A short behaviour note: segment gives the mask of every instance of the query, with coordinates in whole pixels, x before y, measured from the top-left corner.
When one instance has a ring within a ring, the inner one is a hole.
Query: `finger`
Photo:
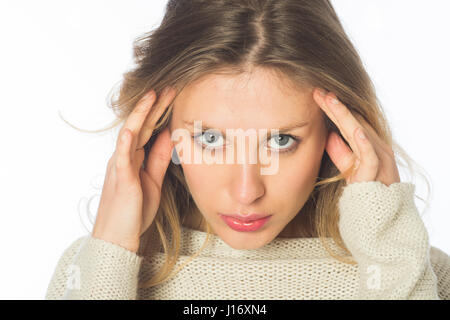
[[[320,88],[316,88],[313,93],[313,97],[315,101],[318,105],[324,112],[331,121],[337,125],[337,121],[334,115],[328,107],[325,101],[326,92],[324,89]]]
[[[329,135],[326,146],[326,150],[330,158],[341,173],[344,172],[354,165],[356,157],[353,152],[345,143],[342,139],[337,133],[332,131]]]
[[[325,113],[330,120],[334,123],[336,127],[339,131],[342,136],[344,137],[345,141],[349,141],[350,140],[344,131],[342,130],[341,125],[337,120],[336,116],[334,114],[330,109],[327,102],[326,103],[327,92],[326,90],[319,88],[318,88],[314,94],[314,97],[317,103]],[[352,151],[356,153],[357,151],[355,152],[354,145],[353,147],[349,144],[351,147]]]
[[[128,128],[125,128],[118,140],[118,145],[115,152],[116,152],[115,159],[116,174],[119,180],[121,181],[128,180],[131,166],[130,150],[132,138],[132,134]]]
[[[348,109],[345,105],[338,101],[340,105],[344,107],[348,112],[349,116],[355,120],[352,122],[359,124],[359,127],[363,127],[366,131],[366,135],[369,140],[372,144],[375,149],[376,153],[379,158],[392,157],[392,149],[383,142],[375,131],[362,117],[357,114],[353,115]],[[348,133],[344,130],[329,106],[328,107],[329,102],[327,101],[329,96],[336,98],[335,94],[327,94],[325,90],[321,88],[317,88],[313,94],[314,98],[319,106],[324,110],[327,115],[336,125],[342,134],[353,150],[355,150],[355,156],[360,158],[359,151],[356,145],[355,148],[355,139],[348,135]]]
[[[338,101],[348,112],[350,116],[355,119],[356,123],[358,123],[360,128],[364,128],[367,138],[374,148],[376,153],[379,158],[383,158],[388,157],[392,154],[392,149],[383,142],[371,125],[367,123],[361,115],[351,113],[345,105]],[[346,132],[343,130],[341,130],[341,125],[337,120],[337,125],[341,133],[344,137],[349,143],[351,145],[350,141],[355,141],[354,139],[350,139]],[[358,149],[354,152],[359,156],[358,153]]]
[[[156,98],[156,95],[153,90],[152,90],[141,98],[135,107],[132,111],[128,116],[125,123],[121,129],[119,135],[121,135],[126,127],[128,129],[132,132],[133,137],[138,137],[139,133],[147,115],[151,108]],[[133,139],[131,149],[136,149],[137,139]]]
[[[352,150],[354,151],[358,158],[361,158],[361,153],[358,147],[356,140],[354,139],[356,130],[359,128],[362,128],[362,126],[355,118],[346,106],[340,102],[337,98],[333,93],[329,93],[325,98],[326,103],[329,108],[335,117],[337,122],[337,125],[340,131],[349,144]]]
[[[344,138],[349,144],[352,150],[355,154],[355,156],[359,157],[359,151],[356,146],[352,138],[348,135],[347,130],[344,129],[341,123],[338,119],[336,115],[331,109],[333,109],[329,106],[328,99],[329,94],[324,89],[318,88],[314,93],[314,97],[316,101],[321,108],[335,125],[339,130],[341,134]]]
[[[132,157],[133,166],[134,168],[138,168],[138,170],[143,166],[143,162],[145,157],[145,152],[144,148],[139,148],[141,149],[131,150],[130,150],[133,155],[129,155]]]
[[[158,100],[152,109],[149,115],[145,120],[140,132],[139,137],[137,144],[137,148],[143,147],[148,141],[152,135],[156,122],[158,121],[165,111],[175,96],[176,90],[169,86],[163,90],[158,99]]]
[[[148,173],[150,177],[160,189],[161,189],[165,173],[172,157],[173,144],[171,140],[171,135],[167,126],[166,128],[159,133],[152,147],[149,152],[145,167],[146,172]]]
[[[159,206],[160,202],[154,201],[155,197],[161,198],[161,189],[159,188],[151,181],[149,176],[145,170],[140,170],[139,175],[140,173],[140,179],[142,183],[142,186],[144,194],[142,212],[142,222],[140,234],[142,234],[146,231],[153,221],[156,213]]]
[[[370,142],[375,146],[376,152],[379,157],[386,156],[393,156],[393,152],[392,148],[383,141],[379,136],[372,126],[365,121],[363,117],[355,113],[355,117],[364,128],[367,136],[368,136]]]
[[[361,156],[356,164],[358,166],[353,177],[353,182],[375,181],[378,173],[379,165],[379,159],[371,142],[367,139],[367,135],[364,129],[355,131],[354,139],[358,142],[358,147],[361,151]],[[364,137],[363,139],[360,135],[362,131]]]

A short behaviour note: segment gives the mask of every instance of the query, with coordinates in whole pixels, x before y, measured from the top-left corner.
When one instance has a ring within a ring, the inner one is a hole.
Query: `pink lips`
[[[229,227],[237,231],[255,231],[259,229],[269,220],[271,216],[266,214],[252,214],[244,217],[239,215],[226,215],[220,214],[221,218],[226,222]]]

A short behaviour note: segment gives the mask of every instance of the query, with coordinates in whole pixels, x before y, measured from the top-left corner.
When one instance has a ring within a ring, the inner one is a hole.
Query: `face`
[[[193,154],[198,151],[204,157],[202,161],[185,161],[181,152],[181,164],[190,192],[200,212],[189,217],[184,225],[191,227],[203,218],[210,224],[212,231],[231,247],[235,249],[254,249],[264,246],[278,236],[292,236],[285,233],[292,228],[299,212],[310,196],[318,175],[328,133],[325,125],[324,114],[312,98],[313,88],[301,88],[293,86],[287,79],[265,69],[258,69],[251,73],[238,76],[210,74],[184,88],[173,103],[173,112],[169,128],[172,134],[175,130],[189,133],[181,140],[173,139],[178,151],[180,146],[191,148]],[[221,214],[237,214],[239,213],[263,213],[270,216],[263,226],[254,231],[238,231],[232,228],[222,219]],[[256,144],[252,145],[242,133],[246,140],[244,152],[238,154],[238,135],[232,138],[226,137],[227,130],[254,130],[257,134]],[[276,172],[269,174],[261,174],[263,165],[259,156],[256,161],[250,161],[251,153],[258,155],[262,147],[270,159],[277,156],[278,164]],[[234,150],[234,161],[212,162],[205,161],[220,150],[225,154],[230,148]],[[194,129],[193,121],[201,121],[202,132]],[[275,135],[271,134],[271,128],[281,130]],[[294,127],[286,131],[280,131],[286,127]],[[267,130],[265,134],[258,133],[263,129]]]

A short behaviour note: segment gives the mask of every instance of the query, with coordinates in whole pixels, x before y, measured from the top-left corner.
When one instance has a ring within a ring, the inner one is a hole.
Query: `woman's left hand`
[[[316,87],[313,92],[313,97],[316,102],[325,113],[335,124],[349,144],[351,148],[351,150],[345,143],[339,135],[335,132],[330,132],[326,145],[326,150],[331,159],[339,170],[343,172],[349,168],[354,167],[352,174],[346,179],[347,185],[353,183],[358,182],[379,181],[388,186],[394,183],[400,182],[399,172],[396,163],[394,153],[389,145],[383,142],[372,127],[360,116],[356,119],[346,106],[339,101],[334,93],[330,93],[326,94],[325,90]],[[359,138],[360,129],[366,138]]]

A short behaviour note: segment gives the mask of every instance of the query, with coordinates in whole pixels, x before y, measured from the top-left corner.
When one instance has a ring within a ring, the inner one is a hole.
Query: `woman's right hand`
[[[167,127],[159,133],[148,155],[144,169],[142,166],[145,155],[143,147],[151,137],[156,122],[164,112],[175,96],[174,88],[167,87],[168,91],[163,91],[155,106],[156,94],[153,89],[139,101],[126,120],[118,135],[116,149],[108,162],[105,180],[94,226],[92,233],[92,237],[111,242],[134,252],[138,250],[141,236],[153,222],[160,204],[162,183],[172,155],[173,144]],[[151,115],[149,110],[153,110]]]

